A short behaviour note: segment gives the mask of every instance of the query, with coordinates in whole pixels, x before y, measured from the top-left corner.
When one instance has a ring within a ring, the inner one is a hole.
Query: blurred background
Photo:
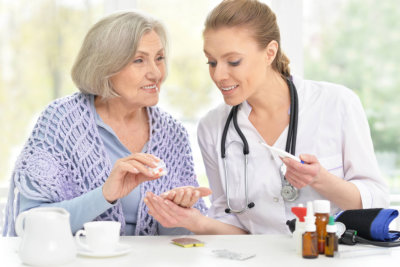
[[[222,98],[209,77],[205,58],[202,51],[202,35],[203,23],[209,11],[221,1],[217,0],[67,0],[0,0],[0,204],[5,202],[9,180],[14,163],[39,114],[50,101],[77,91],[70,77],[70,70],[86,32],[101,17],[121,9],[138,9],[143,10],[161,19],[168,28],[170,40],[169,75],[162,89],[159,105],[183,122],[190,134],[199,182],[204,186],[208,184],[196,138],[197,121],[206,111],[222,102]],[[342,84],[355,91],[361,99],[368,117],[376,153],[383,175],[390,185],[392,206],[400,206],[400,93],[400,6],[398,0],[271,0],[266,2],[277,14],[281,32],[283,49],[291,60],[292,71],[308,79],[321,80]]]

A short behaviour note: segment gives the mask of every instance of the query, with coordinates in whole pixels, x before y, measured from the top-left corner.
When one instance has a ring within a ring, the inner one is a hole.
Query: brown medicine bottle
[[[329,218],[329,223],[327,226],[326,230],[327,232],[325,246],[325,255],[329,257],[334,257],[335,253],[337,250],[338,242],[338,238],[336,234],[337,230],[337,227],[334,222],[334,218],[335,217],[331,216]]]
[[[313,213],[312,202],[308,202],[307,205],[307,216],[305,216],[305,233],[303,233],[302,238],[302,254],[303,258],[311,259],[313,258],[317,258],[318,256],[318,246],[316,229],[315,220],[315,216],[313,216]]]
[[[323,254],[325,253],[326,231],[326,227],[329,221],[330,207],[330,202],[327,200],[315,200],[314,203],[314,210],[316,219],[315,222],[318,241],[318,250],[319,254]]]
[[[318,257],[317,237],[317,233],[314,231],[313,233],[312,231],[308,232],[306,231],[303,235],[303,241],[302,254],[303,258],[309,258],[309,259]]]

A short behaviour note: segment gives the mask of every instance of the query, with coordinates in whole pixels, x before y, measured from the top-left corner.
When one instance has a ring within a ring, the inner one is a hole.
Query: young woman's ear
[[[270,63],[271,65],[274,60],[277,54],[279,46],[278,42],[272,39],[265,49],[266,55],[266,59],[268,66]]]

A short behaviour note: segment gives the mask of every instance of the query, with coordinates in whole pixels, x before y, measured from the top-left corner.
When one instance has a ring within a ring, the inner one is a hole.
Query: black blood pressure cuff
[[[393,219],[395,219],[398,215],[398,211],[393,209],[388,209],[377,208],[373,209],[367,209],[347,210],[340,213],[336,217],[335,221],[344,223],[347,229],[356,230],[358,236],[371,240],[384,241],[393,241],[399,239],[400,233],[398,232],[389,232],[389,225]]]

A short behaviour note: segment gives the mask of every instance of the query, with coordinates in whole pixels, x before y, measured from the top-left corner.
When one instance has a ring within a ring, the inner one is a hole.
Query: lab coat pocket
[[[320,164],[329,172],[341,178],[344,178],[343,164],[342,155],[340,154],[338,154],[333,156],[321,158],[319,160]]]

